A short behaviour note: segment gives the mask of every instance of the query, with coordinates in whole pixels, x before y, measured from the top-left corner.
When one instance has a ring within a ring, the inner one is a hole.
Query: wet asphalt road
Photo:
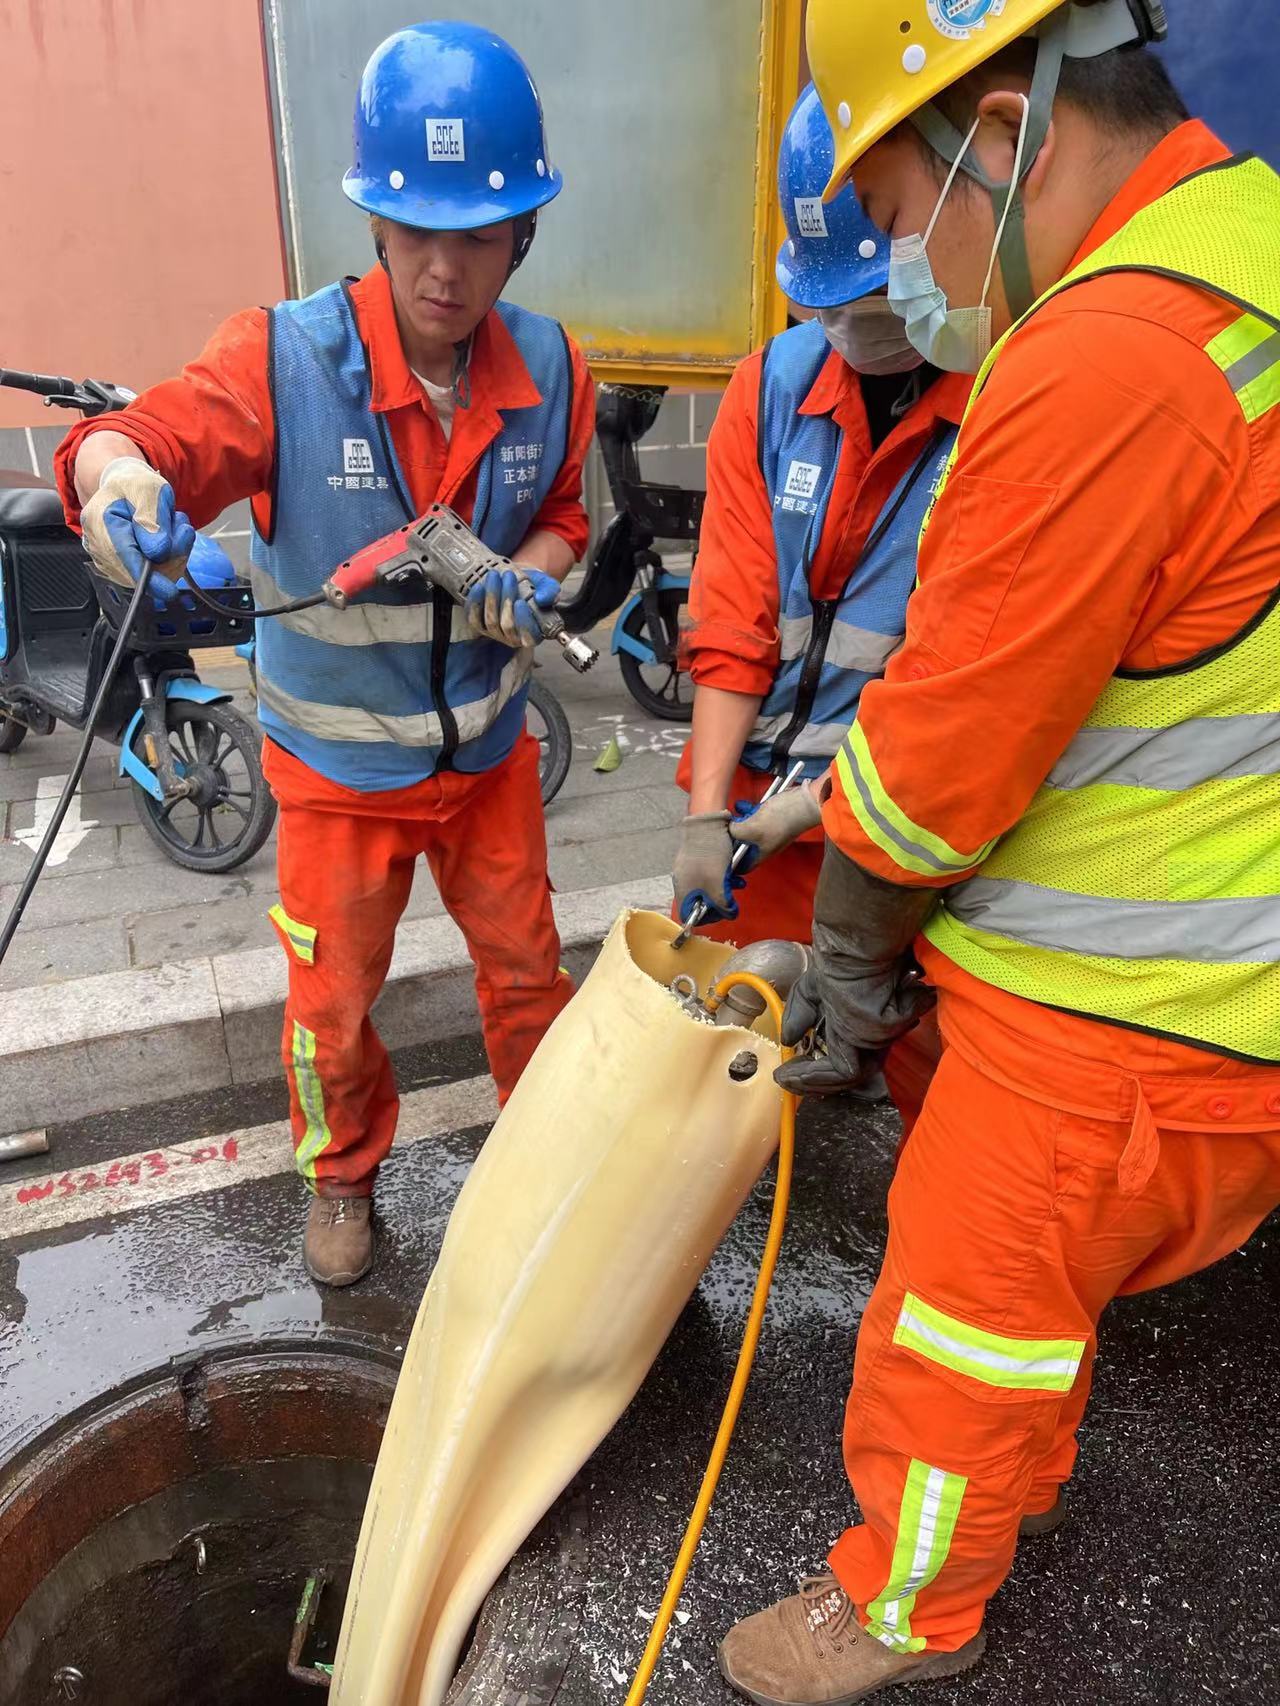
[[[1013,1577],[991,1607],[986,1663],[959,1681],[915,1687],[912,1702],[1176,1703],[1280,1701],[1280,1477],[1274,1467],[1280,1435],[1280,1245],[1274,1220],[1243,1251],[1174,1290],[1117,1303],[1106,1323],[1067,1523],[1056,1535],[1023,1543]],[[304,1278],[297,1249],[303,1203],[297,1182],[282,1174],[0,1243],[0,1463],[66,1410],[170,1359],[268,1338],[334,1339],[395,1349],[403,1345],[455,1196],[484,1131],[478,1127],[396,1151],[380,1181],[381,1259],[375,1275],[351,1293],[321,1293]],[[714,1666],[714,1643],[730,1623],[791,1589],[854,1514],[837,1444],[855,1323],[878,1267],[896,1126],[892,1113],[827,1106],[804,1110],[791,1221],[752,1390],[678,1623],[649,1697],[654,1706],[732,1701]],[[768,1179],[741,1214],[636,1402],[515,1563],[486,1609],[456,1699],[512,1706],[613,1706],[622,1699],[683,1529],[728,1380],[769,1213]],[[274,1084],[85,1122],[50,1133],[54,1154],[4,1168],[3,1189],[55,1168],[85,1169],[149,1147],[199,1139],[282,1117],[283,1088]],[[484,1069],[476,1043],[409,1052],[398,1063],[403,1088],[470,1077]]]

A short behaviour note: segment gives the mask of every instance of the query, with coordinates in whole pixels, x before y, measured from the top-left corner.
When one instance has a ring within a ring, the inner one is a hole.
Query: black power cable
[[[256,621],[265,618],[290,614],[327,603],[325,595],[322,591],[275,606],[238,609],[233,606],[220,604],[190,578],[178,588],[180,593],[191,592],[198,602],[223,619],[238,618]]]
[[[80,781],[95,737],[96,727],[126,650],[132,630],[142,606],[152,573],[152,565],[145,561],[87,718],[84,737],[52,816],[15,901],[0,931],[0,964],[3,961],[48,858]]]
[[[83,740],[50,821],[16,899],[0,931],[0,964],[4,959],[46,863],[84,771],[95,736],[97,722],[114,681],[147,592],[154,566],[145,559],[88,717]],[[191,579],[179,591],[192,593],[197,601],[223,620],[238,616],[251,620],[290,614],[326,603],[323,591],[271,607],[237,611],[234,607],[218,603]]]

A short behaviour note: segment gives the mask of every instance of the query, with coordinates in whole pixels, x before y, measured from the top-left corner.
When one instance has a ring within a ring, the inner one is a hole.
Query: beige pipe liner
[[[703,993],[733,949],[695,939],[679,952],[669,946],[678,926],[654,913],[621,914],[582,988],[552,1027],[499,1118],[458,1199],[406,1353],[362,1526],[330,1698],[335,1706],[440,1706],[472,1620],[499,1573],[633,1398],[714,1251],[776,1147],[781,1097],[771,1075],[780,1058],[767,1015],[756,1034],[691,1019],[666,987],[677,972],[692,973]],[[748,1046],[758,1056],[758,1071],[743,1083],[729,1078],[729,1063]]]

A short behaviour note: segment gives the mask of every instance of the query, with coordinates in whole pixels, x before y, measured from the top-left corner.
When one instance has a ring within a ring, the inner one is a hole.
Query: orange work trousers
[[[942,987],[939,1013],[945,1048],[890,1190],[887,1255],[859,1331],[844,1437],[844,1459],[864,1519],[836,1542],[830,1564],[874,1636],[898,1651],[955,1650],[978,1632],[987,1602],[1011,1569],[1020,1517],[1050,1509],[1076,1461],[1075,1433],[1088,1397],[1099,1317],[1114,1297],[1168,1284],[1217,1260],[1243,1243],[1280,1200],[1280,1069],[1251,1065],[1033,1005],[980,984],[925,948],[926,967]]]
[[[290,962],[282,1051],[289,1088],[297,1169],[319,1195],[367,1195],[393,1140],[399,1106],[392,1065],[369,1015],[391,963],[396,929],[409,897],[417,857],[424,854],[447,911],[463,932],[475,969],[475,984],[485,1044],[500,1103],[505,1101],[548,1027],[572,995],[572,983],[559,968],[560,947],[551,904],[537,743],[525,734],[504,763],[480,775],[447,774],[390,796],[353,794],[316,776],[280,748],[268,745],[268,773],[280,802],[278,868],[281,907],[272,914]]]

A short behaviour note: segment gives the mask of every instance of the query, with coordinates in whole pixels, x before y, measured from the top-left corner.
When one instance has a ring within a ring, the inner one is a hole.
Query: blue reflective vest
[[[268,735],[326,778],[361,792],[409,786],[446,767],[472,773],[493,768],[510,753],[523,727],[531,653],[472,636],[462,611],[438,590],[382,586],[341,611],[325,606],[260,623],[256,658],[260,720]],[[271,538],[254,531],[251,551],[256,602],[263,606],[316,591],[339,563],[416,515],[383,414],[372,412],[370,372],[347,287],[340,283],[270,311],[270,358],[276,441]],[[565,458],[572,411],[573,369],[567,341],[558,322],[501,302],[496,309],[516,343],[542,399],[532,407],[503,410],[504,427],[480,461],[472,526],[491,548],[509,556],[523,541]]]
[[[915,582],[918,539],[932,493],[947,464],[958,429],[943,422],[888,499],[838,598],[819,600],[812,596],[809,574],[827,523],[830,500],[844,433],[831,416],[799,414],[831,351],[820,324],[813,320],[773,338],[763,354],[759,411],[760,469],[771,500],[779,582],[781,651],[778,669],[742,757],[748,767],[780,774],[802,759],[807,777],[821,775],[835,756],[855,716],[863,685],[878,676],[904,639],[906,605]]]

